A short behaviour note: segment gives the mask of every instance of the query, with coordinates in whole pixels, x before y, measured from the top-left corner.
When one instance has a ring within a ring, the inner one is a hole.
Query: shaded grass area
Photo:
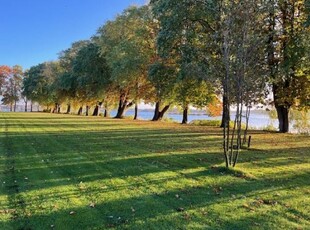
[[[221,130],[213,127],[182,126],[177,124],[79,117],[75,116],[33,113],[0,113],[0,229],[183,229],[307,229],[310,225],[310,141],[309,137],[256,131],[252,131],[252,148],[241,153],[240,160],[236,170],[224,170],[221,149]]]

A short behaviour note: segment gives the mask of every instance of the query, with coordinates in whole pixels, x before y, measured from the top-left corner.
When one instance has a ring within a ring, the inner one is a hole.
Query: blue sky
[[[70,47],[71,43],[76,41],[90,38],[105,21],[112,19],[130,5],[143,5],[147,0],[1,0],[0,29],[0,65],[7,65],[12,66],[16,64],[20,65],[25,69],[40,63],[57,59],[59,52]]]

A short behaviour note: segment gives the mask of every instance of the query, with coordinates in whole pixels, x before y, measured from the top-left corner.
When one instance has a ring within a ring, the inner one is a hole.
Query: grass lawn
[[[285,134],[252,131],[252,149],[242,151],[236,171],[227,171],[223,169],[223,156],[221,152],[221,130],[217,128],[142,121],[121,120],[36,113],[0,113],[0,229],[166,229],[310,229],[310,137]]]

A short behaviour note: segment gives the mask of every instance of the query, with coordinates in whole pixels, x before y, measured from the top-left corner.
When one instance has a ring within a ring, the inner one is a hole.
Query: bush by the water
[[[202,126],[216,126],[216,127],[220,126],[221,122],[220,120],[194,120],[190,122],[191,125]]]

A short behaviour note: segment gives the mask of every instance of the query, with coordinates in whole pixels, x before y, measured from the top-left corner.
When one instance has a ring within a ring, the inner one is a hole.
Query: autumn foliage
[[[11,67],[5,65],[1,65],[0,68],[0,80],[3,84],[3,82],[13,71]]]
[[[7,76],[12,73],[12,68],[8,66],[4,65],[1,65],[0,68],[0,76],[2,77],[3,76]]]
[[[0,93],[1,95],[2,88],[5,83],[6,79],[11,75],[13,71],[11,67],[4,65],[0,65]]]
[[[216,97],[214,97],[214,99],[208,104],[206,109],[207,111],[207,115],[211,116],[212,117],[221,116],[223,108],[223,105],[221,101]]]

